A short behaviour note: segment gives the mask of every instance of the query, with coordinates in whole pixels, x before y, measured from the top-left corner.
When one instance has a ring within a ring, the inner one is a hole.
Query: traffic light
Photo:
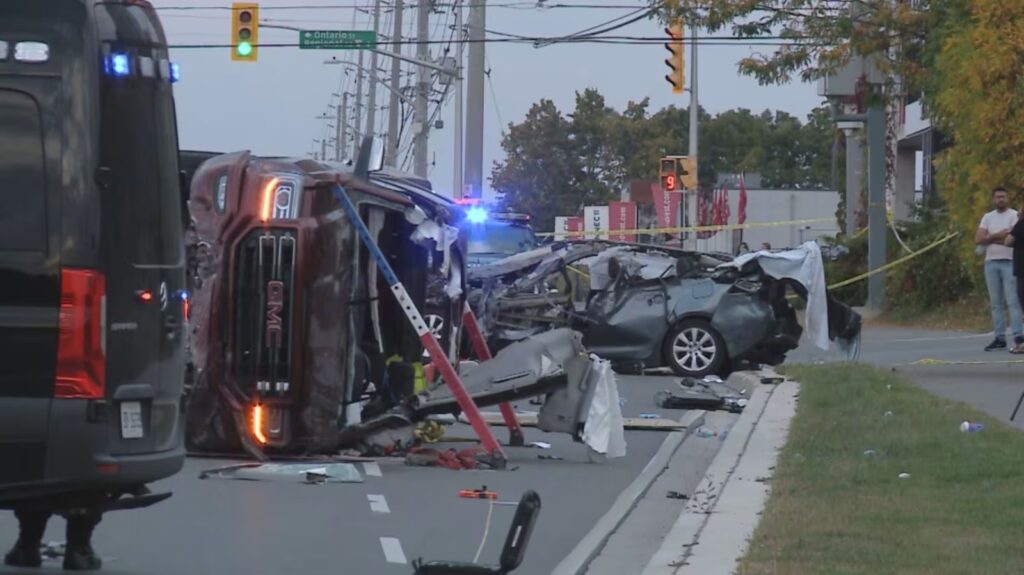
[[[680,188],[680,184],[678,172],[678,166],[676,158],[661,158],[659,173],[662,190],[666,192],[676,191]]]
[[[683,37],[683,26],[681,20],[664,29],[670,40],[663,45],[669,51],[670,55],[664,62],[670,68],[670,72],[664,77],[672,86],[672,92],[675,94],[683,94],[685,82],[684,48]]]
[[[698,177],[697,158],[685,156],[678,158],[678,164],[679,168],[678,172],[680,181],[683,187],[692,191],[697,189],[698,181]]]
[[[232,6],[232,34],[231,41],[232,49],[231,58],[235,61],[256,62],[258,53],[258,31],[259,27],[258,14],[259,7],[257,3],[234,2]]]

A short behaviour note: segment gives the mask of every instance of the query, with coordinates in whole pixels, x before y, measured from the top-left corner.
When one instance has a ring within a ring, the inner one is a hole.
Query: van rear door
[[[184,380],[183,331],[184,250],[180,200],[176,122],[171,84],[156,77],[118,77],[106,74],[101,80],[100,143],[101,165],[109,169],[110,181],[103,199],[103,236],[107,285],[108,338],[107,395],[115,414],[110,420],[109,436],[112,455],[127,455],[168,451],[179,446],[182,437],[180,406]],[[130,63],[149,59],[157,63],[167,60],[166,50],[144,45],[159,45],[163,38],[142,37],[130,48],[111,45],[110,51],[124,50]],[[96,7],[118,20],[155,18],[151,11],[136,5],[109,4]],[[140,27],[136,30],[143,35],[158,27]]]
[[[61,89],[60,77],[43,74],[16,75],[16,61],[0,61],[0,463],[0,488],[36,483],[44,479],[48,422],[55,383],[55,359],[57,354],[60,287],[58,225],[61,174],[59,165],[60,143],[59,124],[49,115],[55,108]]]

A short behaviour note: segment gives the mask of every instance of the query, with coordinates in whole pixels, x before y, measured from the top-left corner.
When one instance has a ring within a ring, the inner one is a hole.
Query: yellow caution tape
[[[546,232],[535,234],[539,237],[548,237],[556,235],[560,237],[582,237],[591,236],[673,234],[695,232],[711,232],[800,225],[819,223],[835,223],[835,217],[785,221],[703,226],[618,230],[600,230],[564,232]]]
[[[566,266],[569,270],[576,273],[585,278],[590,278],[589,274],[573,266],[569,265],[570,266]]]
[[[829,286],[828,289],[836,289],[850,285],[871,277],[915,258],[949,241],[958,236],[961,232],[953,232],[945,236],[925,247],[875,269]]]
[[[1001,365],[1024,364],[1024,359],[1020,360],[977,360],[973,361],[965,360],[946,360],[931,358],[923,358],[907,364],[897,364],[900,366],[939,366],[962,365]]]

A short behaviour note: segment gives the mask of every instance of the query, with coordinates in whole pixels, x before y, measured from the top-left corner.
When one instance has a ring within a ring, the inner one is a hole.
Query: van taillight
[[[102,274],[91,270],[73,269],[63,269],[61,279],[61,298],[59,316],[59,339],[57,356],[55,398],[71,398],[102,399],[105,394],[105,340],[106,304],[105,279]]]

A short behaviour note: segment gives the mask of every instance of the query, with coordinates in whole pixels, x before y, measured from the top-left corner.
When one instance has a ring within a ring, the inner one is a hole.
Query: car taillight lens
[[[59,337],[57,357],[55,398],[71,398],[102,399],[105,394],[105,326],[106,304],[105,279],[102,274],[91,270],[63,269],[61,280],[61,296],[59,316]]]

